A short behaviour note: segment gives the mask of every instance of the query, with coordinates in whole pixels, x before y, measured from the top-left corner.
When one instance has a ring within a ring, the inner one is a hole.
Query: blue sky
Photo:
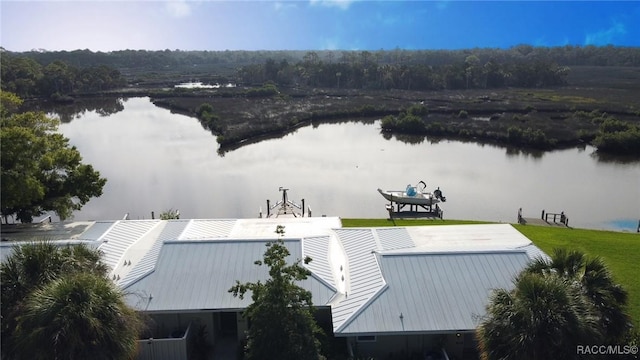
[[[164,1],[97,1],[88,0],[66,1],[32,1],[0,0],[0,46],[11,51],[27,51],[33,49],[60,50],[89,49],[95,51],[106,51],[130,49],[161,50],[338,50],[421,49],[458,49],[478,47],[506,48],[520,44],[547,46],[580,45],[603,45],[640,46],[640,1],[430,1],[287,0],[233,1],[168,0]]]

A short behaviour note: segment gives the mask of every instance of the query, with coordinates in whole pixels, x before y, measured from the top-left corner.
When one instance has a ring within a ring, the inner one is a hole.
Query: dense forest
[[[280,86],[300,86],[332,88],[426,90],[512,87],[547,87],[565,84],[571,66],[640,66],[640,49],[627,47],[597,47],[593,46],[535,47],[528,45],[519,45],[508,49],[431,50],[326,51],[160,51],[128,50],[109,52],[94,52],[86,50],[46,52],[36,51],[13,53],[2,49],[2,87],[23,96],[59,93],[64,94],[101,91],[124,85],[123,77],[130,84],[142,85],[155,81],[198,79],[204,81],[231,81],[248,85],[259,85],[270,81]]]
[[[81,68],[60,60],[55,60],[46,64],[39,63],[31,58],[2,53],[1,68],[2,90],[14,93],[22,97],[40,96],[51,97],[61,101],[68,100],[67,95],[77,93],[98,92],[126,86],[126,80],[117,70],[104,65],[93,65]]]

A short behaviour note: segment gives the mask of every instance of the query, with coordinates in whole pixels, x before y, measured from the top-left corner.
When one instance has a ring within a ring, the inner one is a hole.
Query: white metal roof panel
[[[189,224],[181,235],[179,240],[195,240],[202,239],[225,238],[229,237],[229,235],[237,220],[224,220],[208,219],[193,219]]]
[[[303,248],[304,256],[308,256],[312,259],[311,263],[304,265],[310,270],[334,288],[336,287],[334,276],[331,269],[331,265],[329,261],[329,245],[331,240],[329,236],[323,236],[319,237],[303,238]]]
[[[339,238],[343,246],[346,253],[348,264],[347,268],[348,286],[344,299],[332,307],[333,325],[335,332],[342,326],[366,304],[373,298],[373,296],[385,286],[385,281],[380,270],[376,257],[375,251],[379,249],[376,238],[372,229],[335,229],[335,232]]]
[[[380,244],[383,250],[403,249],[410,248],[414,247],[415,245],[410,235],[406,228],[402,227],[392,227],[388,228],[379,228],[375,229],[378,239],[379,237]]]
[[[111,269],[115,268],[125,252],[129,247],[160,222],[162,220],[123,220],[117,222],[102,238],[103,243],[98,249],[104,252],[103,260]]]
[[[299,238],[328,235],[331,229],[341,227],[341,220],[337,217],[288,217],[286,218],[267,218],[245,219],[238,219],[234,227],[231,232],[230,237],[237,238],[271,238],[275,236],[275,231],[278,225],[284,226],[285,237],[290,238]]]
[[[268,267],[254,265],[255,261],[263,258],[266,247],[267,240],[218,240],[212,241],[188,241],[164,242],[155,269],[152,273],[128,286],[125,290],[132,295],[127,298],[129,303],[141,310],[152,311],[177,311],[243,309],[251,303],[250,293],[242,300],[234,297],[227,291],[234,285],[236,280],[243,282],[265,280],[268,276]],[[311,291],[315,305],[324,305],[335,295],[335,291],[313,276],[301,282],[301,286]],[[291,253],[289,260],[299,259],[302,255],[300,240],[286,240],[285,244]]]
[[[94,241],[99,240],[117,221],[96,221],[78,237],[78,239]]]
[[[466,252],[452,253],[406,254],[380,255],[382,271],[388,286],[369,304],[360,311],[344,328],[339,330],[339,335],[369,334],[420,333],[466,330],[475,329],[479,318],[483,315],[492,289],[499,288],[511,288],[513,278],[526,266],[530,259],[524,251],[474,253]]]
[[[426,252],[431,251],[438,252],[445,251],[449,252],[454,251],[481,251],[514,249],[533,244],[529,239],[509,224],[482,224],[478,225],[455,225],[427,226],[405,227],[416,246],[410,250],[410,251],[421,252]],[[409,251],[408,249],[401,249],[400,252]]]

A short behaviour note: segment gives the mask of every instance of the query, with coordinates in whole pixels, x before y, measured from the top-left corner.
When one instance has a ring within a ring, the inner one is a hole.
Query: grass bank
[[[557,247],[581,250],[589,255],[602,257],[618,282],[623,285],[629,294],[629,312],[636,326],[640,326],[640,282],[638,278],[640,274],[640,234],[635,233],[595,230],[523,225],[512,225],[519,231],[533,241],[539,248],[548,253]],[[372,227],[395,226],[442,225],[481,224],[487,222],[456,220],[404,220],[372,219],[342,219],[343,227]]]

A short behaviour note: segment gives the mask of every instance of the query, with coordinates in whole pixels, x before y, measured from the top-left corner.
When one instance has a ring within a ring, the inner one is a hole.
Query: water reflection
[[[78,98],[73,103],[67,104],[58,104],[51,101],[26,102],[24,108],[27,111],[41,111],[56,117],[63,123],[68,123],[75,119],[79,119],[90,112],[94,112],[99,115],[104,117],[109,116],[124,110],[124,99],[115,97],[92,97],[90,98]]]
[[[640,163],[603,162],[592,156],[593,148],[559,150],[540,154],[513,151],[494,145],[433,138],[405,141],[380,134],[379,120],[334,124],[315,123],[282,136],[245,145],[220,155],[215,137],[201,126],[197,119],[156,107],[146,98],[133,98],[123,101],[124,110],[105,117],[96,111],[87,111],[74,121],[62,124],[60,129],[80,151],[85,160],[95,166],[108,181],[102,197],[91,200],[75,217],[79,220],[102,219],[119,219],[127,212],[134,218],[149,218],[152,210],[157,214],[170,208],[179,209],[184,218],[236,218],[257,217],[260,207],[265,208],[265,200],[278,198],[278,186],[290,188],[289,197],[297,202],[304,198],[317,217],[324,214],[345,217],[386,217],[385,200],[377,193],[376,188],[402,189],[409,183],[425,179],[430,190],[440,187],[449,199],[443,206],[445,218],[514,222],[520,207],[526,217],[538,217],[542,209],[556,213],[563,211],[570,217],[572,227],[611,228],[614,220],[640,218]]]

